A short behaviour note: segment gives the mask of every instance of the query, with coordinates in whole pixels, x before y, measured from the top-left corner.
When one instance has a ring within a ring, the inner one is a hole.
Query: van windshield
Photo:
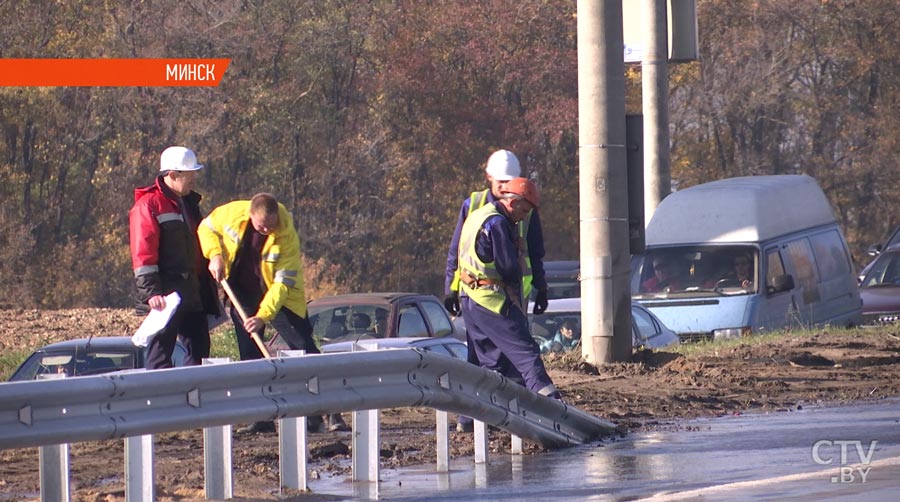
[[[758,250],[751,246],[685,246],[648,249],[643,255],[632,257],[631,286],[632,297],[636,299],[675,295],[696,296],[722,296],[751,294],[757,291],[759,265]]]

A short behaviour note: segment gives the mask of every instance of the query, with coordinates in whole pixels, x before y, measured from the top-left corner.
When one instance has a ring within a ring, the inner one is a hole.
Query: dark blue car
[[[11,376],[9,381],[15,381],[67,377],[94,375],[118,371],[143,368],[146,354],[145,348],[135,346],[129,336],[113,336],[111,337],[99,337],[81,338],[50,344],[37,350],[26,359]],[[182,366],[187,350],[179,341],[173,353],[173,366]]]

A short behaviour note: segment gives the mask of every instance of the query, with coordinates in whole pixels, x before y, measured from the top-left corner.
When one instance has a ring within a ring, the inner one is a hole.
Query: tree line
[[[547,202],[541,210],[549,259],[578,259],[577,54],[576,2],[479,0],[474,2],[379,0],[222,0],[83,2],[25,1],[0,4],[0,57],[59,58],[106,57],[227,57],[233,61],[218,88],[136,87],[0,88],[0,288],[0,307],[128,306],[132,287],[127,218],[135,187],[151,183],[157,171],[159,152],[173,144],[190,146],[206,166],[198,183],[203,210],[262,191],[272,192],[292,210],[302,239],[310,296],[353,291],[411,290],[441,294],[447,246],[463,196],[486,185],[481,168],[493,149],[508,148],[519,156],[526,174],[538,183]],[[676,189],[719,178],[757,174],[807,173],[817,179],[830,199],[860,266],[867,246],[880,240],[896,221],[899,133],[900,65],[892,55],[900,39],[894,2],[697,0],[701,61],[669,67],[672,180]],[[640,113],[640,67],[626,69],[628,113]]]

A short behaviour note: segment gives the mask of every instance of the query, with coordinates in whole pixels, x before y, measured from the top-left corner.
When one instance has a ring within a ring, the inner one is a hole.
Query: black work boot
[[[350,428],[343,419],[340,413],[336,413],[328,416],[327,421],[328,425],[327,430],[331,432],[344,431],[349,431]]]
[[[459,432],[470,433],[474,431],[474,420],[470,417],[460,415],[457,420],[456,427],[456,431]]]
[[[236,433],[241,434],[249,434],[270,433],[276,431],[276,427],[274,421],[259,421],[236,430]]]
[[[318,433],[324,431],[324,422],[321,416],[315,415],[317,416],[307,416],[307,433]]]

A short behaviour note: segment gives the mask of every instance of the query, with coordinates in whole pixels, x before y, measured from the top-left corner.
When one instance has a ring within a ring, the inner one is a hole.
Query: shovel
[[[237,310],[242,321],[246,322],[248,316],[231,288],[224,278],[220,282],[223,288],[234,306]],[[271,355],[267,349],[259,334],[255,332],[249,334],[265,358],[270,359]]]

